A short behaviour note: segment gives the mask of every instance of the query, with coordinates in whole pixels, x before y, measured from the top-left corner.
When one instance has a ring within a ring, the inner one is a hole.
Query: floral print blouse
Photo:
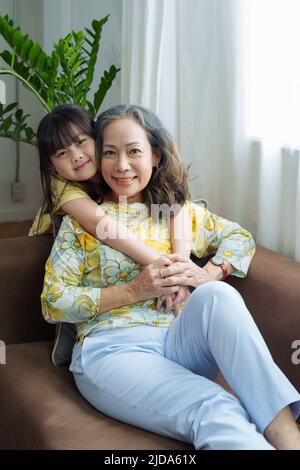
[[[170,313],[165,314],[162,307],[158,312],[156,308],[156,298],[113,309],[96,316],[101,302],[101,289],[127,282],[137,276],[142,268],[135,260],[99,241],[87,232],[71,216],[65,216],[46,265],[43,291],[41,296],[43,317],[50,323],[68,322],[76,325],[78,339],[82,340],[87,334],[101,330],[146,325],[161,327],[169,327],[174,319],[174,315]],[[250,263],[255,251],[255,244],[250,233],[237,224],[209,212],[206,208],[190,202],[186,204],[190,213],[192,228],[192,253],[198,258],[217,253],[230,263],[236,269],[232,274],[239,277],[245,277]],[[146,205],[142,203],[133,203],[124,205],[108,202],[101,205],[108,215],[115,217],[146,243],[160,254],[172,252],[169,234],[169,225],[166,220],[152,217]]]

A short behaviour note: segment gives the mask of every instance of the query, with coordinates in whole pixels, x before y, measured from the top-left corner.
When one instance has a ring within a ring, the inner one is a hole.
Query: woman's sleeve
[[[50,255],[46,263],[43,291],[41,296],[42,312],[45,320],[51,323],[65,322],[78,323],[89,320],[97,314],[100,303],[101,288],[96,287],[83,286],[83,277],[85,269],[85,256],[86,252],[83,248],[85,242],[84,237],[84,233],[81,229],[76,231],[72,220],[69,216],[65,216],[58,234],[56,238]]]
[[[248,231],[244,229],[238,224],[230,221],[210,212],[205,208],[191,203],[190,210],[192,221],[192,252],[196,257],[201,258],[212,254],[216,254],[220,256],[235,268],[232,275],[243,278],[247,275],[248,269],[255,252],[255,243],[252,236]]]

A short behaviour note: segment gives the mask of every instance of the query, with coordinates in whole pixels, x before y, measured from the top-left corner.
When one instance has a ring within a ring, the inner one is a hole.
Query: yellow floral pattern
[[[100,315],[96,315],[101,301],[101,289],[129,281],[139,274],[141,266],[133,259],[99,241],[86,232],[72,217],[65,216],[46,265],[44,286],[41,298],[44,318],[50,323],[69,322],[76,324],[77,334],[81,340],[92,331],[133,326],[145,324],[160,327],[168,327],[174,319],[173,313],[165,314],[162,308],[158,311],[156,307],[156,298],[110,310]],[[228,260],[235,269],[233,274],[240,277],[245,277],[250,263],[255,251],[255,245],[251,234],[237,224],[211,213],[207,209],[192,203],[187,204],[190,213],[192,228],[192,253],[199,258],[215,253]],[[171,248],[168,225],[164,219],[153,221],[146,205],[139,203],[128,204],[126,208],[114,203],[105,203],[101,205],[108,215],[115,217],[138,235],[146,243],[159,253],[171,253]]]

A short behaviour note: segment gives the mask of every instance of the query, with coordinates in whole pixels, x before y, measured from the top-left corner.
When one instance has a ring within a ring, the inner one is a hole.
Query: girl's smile
[[[79,171],[83,170],[91,163],[91,159],[88,159],[88,160],[81,164],[77,167],[74,168],[75,171]]]
[[[70,181],[83,181],[94,178],[97,173],[97,167],[95,153],[95,142],[93,138],[83,133],[80,129],[73,125],[72,131],[74,132],[74,142],[70,145],[68,147],[57,150],[51,157],[52,164],[57,173],[64,178]]]

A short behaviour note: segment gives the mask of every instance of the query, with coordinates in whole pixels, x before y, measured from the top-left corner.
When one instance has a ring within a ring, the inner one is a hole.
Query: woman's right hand
[[[177,254],[175,255],[168,255],[162,256],[144,268],[139,275],[127,284],[127,287],[132,290],[132,295],[135,301],[139,301],[171,294],[176,293],[179,289],[181,284],[183,284],[186,279],[184,272],[189,268],[185,258]],[[163,278],[160,272],[172,263],[177,263],[181,265],[180,273],[179,271],[174,275],[167,278]]]

